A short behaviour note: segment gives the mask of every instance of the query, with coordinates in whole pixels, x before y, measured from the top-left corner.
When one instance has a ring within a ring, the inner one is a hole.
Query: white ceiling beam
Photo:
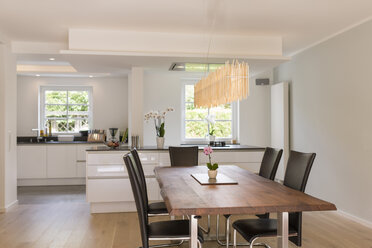
[[[12,44],[12,52],[16,54],[59,54],[60,50],[64,50],[68,48],[68,47],[67,43],[57,43],[37,42],[13,41],[11,44]]]
[[[76,51],[118,52],[135,54],[159,56],[161,54],[168,56],[172,55],[179,56],[185,56],[185,55],[206,57],[208,52],[210,57],[224,57],[253,56],[282,56],[282,38],[277,36],[263,37],[258,36],[216,35],[211,36],[204,34],[168,33],[107,30],[69,29],[69,50]]]

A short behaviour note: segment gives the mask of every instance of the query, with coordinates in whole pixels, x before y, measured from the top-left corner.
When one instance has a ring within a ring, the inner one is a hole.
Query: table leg
[[[194,215],[191,215],[190,218],[190,238],[189,247],[192,248],[197,248],[198,246],[198,217]]]
[[[289,216],[288,212],[278,212],[277,215],[277,244],[278,248],[288,248],[288,234]]]

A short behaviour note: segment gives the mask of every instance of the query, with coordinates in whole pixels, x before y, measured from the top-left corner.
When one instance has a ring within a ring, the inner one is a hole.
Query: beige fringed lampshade
[[[238,61],[234,61],[230,64],[228,60],[224,66],[211,73],[206,77],[201,79],[195,86],[194,91],[194,103],[196,108],[203,107],[209,108],[217,106],[246,98],[249,94],[249,68],[248,64],[244,62],[240,63]]]

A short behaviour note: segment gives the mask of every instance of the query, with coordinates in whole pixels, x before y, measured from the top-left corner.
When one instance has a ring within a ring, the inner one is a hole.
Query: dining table
[[[278,228],[277,229],[277,246],[280,248],[288,248],[288,236],[289,212],[318,211],[336,210],[336,206],[331,203],[290,188],[282,184],[262,177],[249,171],[234,165],[223,165],[218,168],[218,175],[222,175],[234,181],[234,183],[218,184],[203,184],[198,181],[194,175],[207,174],[209,170],[204,166],[180,167],[156,167],[154,171],[160,187],[162,197],[171,216],[182,216],[186,215],[190,216],[190,235],[189,248],[197,248],[198,236],[198,219],[203,215],[251,215],[267,213],[277,213]]]

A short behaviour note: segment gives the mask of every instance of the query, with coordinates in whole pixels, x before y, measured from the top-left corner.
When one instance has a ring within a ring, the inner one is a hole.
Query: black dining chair
[[[132,157],[134,160],[133,166],[134,165],[136,166],[136,170],[139,181],[141,183],[143,190],[143,191],[147,193],[143,195],[147,204],[148,208],[147,210],[149,217],[156,216],[165,215],[169,215],[168,211],[164,202],[163,201],[159,202],[148,203],[147,186],[144,172],[142,164],[138,153],[136,149],[132,149],[131,151]]]
[[[197,166],[198,164],[198,157],[199,151],[198,146],[190,146],[180,147],[170,146],[169,148],[169,152],[171,165],[172,167],[181,166]]]
[[[281,149],[277,149],[269,147],[266,147],[264,153],[260,167],[260,169],[258,175],[268,179],[270,180],[274,180],[276,175],[277,170],[282,156],[283,150]],[[217,242],[221,245],[228,247],[230,245],[229,242],[228,244],[230,232],[229,234],[230,226],[230,219],[231,215],[223,215],[226,219],[226,243],[222,242],[219,238],[219,217],[218,215],[217,222]],[[268,219],[269,217],[269,213],[264,213],[266,214],[257,214],[256,216],[262,219]]]
[[[181,167],[198,166],[198,160],[199,150],[198,146],[171,146],[169,147],[169,151],[171,166],[174,167]],[[202,231],[207,234],[209,234],[211,229],[211,218],[209,214],[207,217],[207,228],[205,228],[201,227]]]
[[[132,154],[128,153],[123,158],[127,169],[134,197],[137,210],[141,234],[142,248],[159,247],[169,246],[173,244],[160,245],[150,246],[148,241],[163,240],[170,240],[168,241],[177,240],[181,241],[186,240],[190,240],[190,225],[189,220],[176,220],[162,221],[149,223],[148,216],[148,210],[144,195],[146,192],[143,191],[143,187],[140,181],[136,171],[135,160]],[[198,246],[201,248],[204,241],[202,232],[199,228],[198,233]]]
[[[265,150],[258,175],[268,179],[271,180],[275,180],[275,178],[280,161],[282,156],[283,150],[281,149],[277,149],[269,147],[266,147]],[[264,213],[266,214],[257,214],[256,216],[260,218],[269,218],[269,213]]]
[[[314,153],[304,153],[293,151],[291,151],[288,161],[283,184],[286,186],[304,193],[308,179],[316,154]],[[250,248],[254,247],[254,243],[258,238],[265,237],[277,237],[277,219],[244,219],[235,221],[232,226],[234,230],[234,248],[236,248],[236,237],[237,231],[246,240],[250,243]],[[289,240],[297,246],[302,246],[302,212],[295,212],[293,213],[289,213]],[[261,244],[267,246],[265,244]]]

